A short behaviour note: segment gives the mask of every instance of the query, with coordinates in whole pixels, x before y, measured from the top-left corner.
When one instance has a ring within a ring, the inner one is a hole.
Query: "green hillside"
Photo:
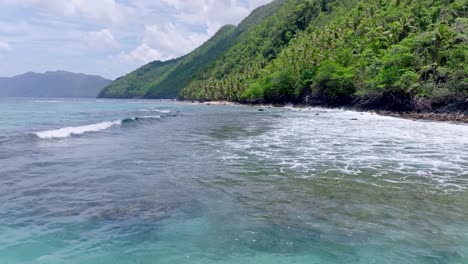
[[[174,60],[164,62],[158,61],[152,62],[123,77],[119,78],[107,87],[100,93],[99,97],[108,98],[141,98],[145,97],[156,98],[174,98],[178,93],[190,80],[192,76],[196,75],[202,66],[216,59],[226,48],[223,48],[225,41],[235,30],[235,26],[228,25],[223,27],[210,39],[201,46],[189,54]]]
[[[100,94],[106,97],[128,97],[169,98],[238,101],[242,102],[303,103],[314,97],[339,102],[349,100],[357,96],[386,96],[397,102],[401,100],[414,101],[419,98],[431,99],[452,96],[468,96],[468,17],[466,0],[278,0],[256,10],[237,27],[231,26],[224,27],[212,39],[190,54],[173,61],[152,63],[114,82]]]
[[[193,82],[183,91],[182,98],[213,99],[221,99],[256,102],[302,102],[309,96],[320,96],[338,100],[354,95],[361,95],[390,93],[397,97],[426,97],[430,98],[448,95],[468,93],[468,66],[467,62],[468,50],[468,33],[467,2],[462,0],[424,0],[420,1],[398,0],[364,0],[304,1],[290,0],[272,17],[254,30],[247,41],[240,42],[223,56],[225,63],[218,61],[208,77]],[[308,24],[306,30],[302,31],[303,24]]]
[[[278,0],[256,9],[237,27],[229,25],[223,27],[209,40],[192,52],[187,55],[177,59],[165,62],[156,61],[146,65],[127,75],[118,79],[113,83],[107,87],[100,93],[99,97],[110,98],[175,98],[179,93],[185,87],[199,76],[215,61],[230,48],[241,39],[254,27],[273,14],[286,0]]]
[[[151,87],[159,83],[168,73],[174,69],[176,65],[180,62],[181,58],[164,62],[159,61],[155,61],[143,66],[135,71],[117,79],[99,93],[98,97],[103,98],[142,98]]]
[[[175,98],[179,92],[181,90],[200,72],[201,68],[215,60],[227,49],[229,44],[228,39],[235,30],[235,26],[229,25],[221,28],[214,37],[213,37],[201,46],[191,53],[183,57],[167,74],[163,75],[160,81],[150,86],[145,96],[147,98]]]
[[[259,24],[229,50],[206,71],[205,71],[179,95],[183,98],[208,99],[221,99],[238,101],[246,83],[250,80],[255,78],[259,70],[264,67],[272,60],[276,58],[283,48],[287,46],[297,33],[305,30],[311,21],[315,19],[319,12],[313,1],[303,0],[290,0],[285,3],[272,15]]]

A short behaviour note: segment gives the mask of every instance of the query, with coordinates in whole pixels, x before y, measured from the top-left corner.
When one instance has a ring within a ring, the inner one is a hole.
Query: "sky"
[[[166,60],[184,55],[196,48],[216,33],[219,28],[226,24],[237,24],[258,6],[271,2],[271,0],[0,0],[0,77],[8,77],[31,71],[38,72],[61,70],[90,74],[94,74],[113,79],[126,74],[139,67],[153,60]]]

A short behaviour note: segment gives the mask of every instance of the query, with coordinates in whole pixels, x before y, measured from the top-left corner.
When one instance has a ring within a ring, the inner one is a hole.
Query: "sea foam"
[[[468,190],[468,161],[467,156],[468,136],[468,126],[426,121],[415,121],[366,113],[340,110],[326,110],[319,108],[313,108],[300,112],[290,112],[283,118],[264,126],[270,128],[263,133],[251,133],[246,130],[245,135],[224,141],[224,146],[215,148],[220,150],[219,156],[222,161],[230,165],[243,164],[247,161],[253,161],[257,167],[259,161],[270,171],[278,170],[284,175],[308,178],[346,177],[352,179],[362,180],[362,175],[369,175],[386,182],[417,182],[423,184],[433,183],[439,188],[449,188],[453,190]]]
[[[90,132],[95,132],[107,129],[115,125],[119,125],[123,122],[119,120],[120,121],[105,122],[94,124],[82,126],[72,127],[67,127],[55,130],[51,130],[33,133],[38,137],[43,139],[64,138],[70,137],[73,135],[78,135]]]

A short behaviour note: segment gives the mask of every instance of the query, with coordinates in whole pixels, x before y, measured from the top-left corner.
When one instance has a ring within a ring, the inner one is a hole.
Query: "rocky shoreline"
[[[429,120],[434,121],[449,122],[468,123],[468,114],[456,112],[452,113],[444,113],[422,112],[401,112],[381,111],[375,111],[376,114],[401,118],[416,120]]]
[[[382,115],[415,120],[425,120],[449,122],[455,122],[468,123],[468,98],[462,96],[458,97],[454,96],[448,96],[435,99],[415,98],[406,95],[404,96],[392,94],[382,94],[384,95],[364,96],[356,96],[347,100],[343,100],[342,103],[334,106],[359,111],[367,111]],[[333,103],[325,101],[316,101],[320,107],[333,107]]]
[[[308,107],[339,108],[361,112],[370,112],[386,116],[416,120],[426,120],[446,122],[468,123],[468,98],[461,96],[447,96],[431,100],[419,98],[414,98],[404,95],[386,94],[378,95],[355,96],[345,98],[333,99],[325,97],[309,97],[299,102],[292,103],[293,106],[301,108]],[[271,105],[275,107],[283,107],[288,104],[280,103],[257,102],[255,103],[240,103],[224,101],[203,101],[196,103],[201,103],[207,105],[234,105],[241,104],[255,106]]]

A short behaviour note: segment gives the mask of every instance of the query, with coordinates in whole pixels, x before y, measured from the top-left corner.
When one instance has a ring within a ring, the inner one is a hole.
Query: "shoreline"
[[[416,112],[402,112],[380,111],[375,111],[376,114],[384,116],[388,116],[398,118],[413,120],[420,120],[433,121],[463,124],[468,124],[468,115],[461,113],[453,112],[455,113],[444,113],[424,112],[420,113]]]
[[[468,123],[468,98],[462,97],[449,96],[432,99],[418,98],[414,98],[408,95],[383,93],[385,94],[379,95],[353,96],[354,97],[344,98],[340,103],[340,100],[334,101],[327,98],[323,99],[319,98],[312,99],[312,105],[328,108],[340,108],[360,112],[369,112],[384,116],[389,116],[399,118],[414,120],[424,120],[445,122]]]
[[[422,120],[433,121],[468,124],[468,99],[462,98],[452,99],[454,98],[444,98],[437,101],[417,101],[396,106],[389,106],[385,104],[380,105],[376,104],[375,100],[381,100],[382,98],[356,97],[345,103],[338,104],[320,100],[314,100],[308,104],[283,104],[246,103],[225,101],[197,101],[183,100],[180,102],[185,102],[199,104],[217,106],[231,106],[242,105],[254,107],[282,107],[291,106],[295,108],[299,108],[318,107],[326,109],[340,109],[361,112],[367,112],[385,116],[413,120]],[[425,108],[415,110],[410,108],[417,108],[416,103],[424,104]],[[392,110],[393,107],[399,110]]]

